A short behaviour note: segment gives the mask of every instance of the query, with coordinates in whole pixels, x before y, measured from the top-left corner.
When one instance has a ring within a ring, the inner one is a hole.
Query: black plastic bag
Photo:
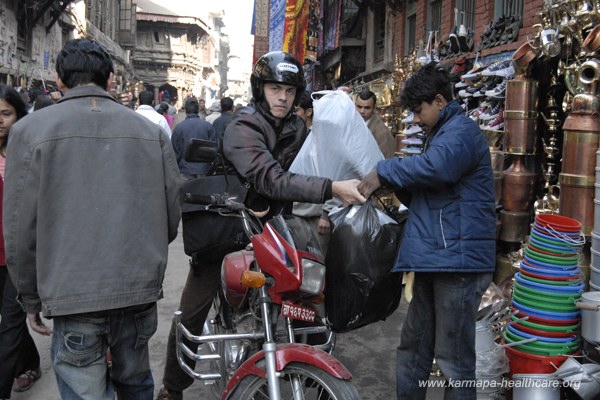
[[[405,218],[393,220],[379,210],[369,201],[360,207],[353,216],[347,218],[354,206],[349,206],[330,216],[332,229],[326,260],[326,273],[325,304],[327,316],[335,332],[347,332],[384,319],[395,311],[399,304],[402,292],[402,273],[391,273],[396,258],[402,234]],[[381,214],[386,221],[382,222],[380,218]]]

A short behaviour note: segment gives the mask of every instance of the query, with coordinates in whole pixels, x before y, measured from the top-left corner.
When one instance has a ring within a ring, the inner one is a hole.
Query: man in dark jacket
[[[213,128],[215,135],[216,140],[219,142],[221,141],[226,127],[232,119],[233,115],[233,100],[229,97],[224,97],[220,100],[221,110],[221,114],[213,123]]]
[[[306,127],[303,121],[295,116],[294,108],[305,88],[304,76],[301,64],[290,54],[279,51],[265,54],[255,64],[251,78],[253,101],[252,106],[241,110],[226,128],[223,139],[223,152],[226,160],[251,187],[246,202],[260,198],[268,205],[269,215],[285,212],[290,213],[293,201],[323,203],[334,196],[348,203],[358,204],[366,201],[357,190],[358,180],[336,181],[332,183],[330,179],[289,173],[288,169],[301,147],[307,135]],[[193,334],[200,335],[214,297],[217,293],[221,279],[220,262],[207,263],[201,261],[192,263],[181,299],[182,322]],[[193,383],[193,379],[180,368],[176,356],[175,325],[171,329],[167,346],[167,355],[162,388],[158,396],[159,400],[179,400],[183,398],[182,391]],[[193,352],[198,347],[187,343]],[[193,369],[193,361],[185,360]]]
[[[427,133],[424,154],[381,161],[375,170],[362,181],[358,189],[366,198],[382,187],[410,196],[409,213],[394,271],[415,271],[414,293],[403,328],[397,354],[397,399],[425,399],[426,387],[420,383],[427,382],[434,358],[450,385],[446,389],[445,399],[476,399],[475,372],[475,327],[477,310],[483,293],[491,282],[495,264],[495,216],[494,183],[488,143],[478,126],[465,115],[458,102],[452,101],[451,88],[447,71],[435,63],[430,63],[409,78],[400,98],[401,104],[413,112],[415,122]]]
[[[187,99],[185,103],[186,119],[177,125],[173,131],[171,141],[174,149],[181,174],[188,179],[207,174],[211,164],[195,162],[189,162],[185,160],[185,155],[191,139],[216,140],[214,133],[213,126],[205,120],[199,117],[199,104],[197,99],[193,97]]]

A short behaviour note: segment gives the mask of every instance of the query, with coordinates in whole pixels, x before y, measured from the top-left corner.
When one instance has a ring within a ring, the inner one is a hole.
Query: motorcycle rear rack
[[[183,359],[183,355],[192,360],[202,362],[224,362],[222,356],[217,350],[217,345],[232,340],[240,340],[255,341],[264,339],[265,335],[263,331],[259,331],[244,333],[235,333],[204,335],[194,335],[181,323],[182,315],[181,311],[176,311],[174,317],[175,318],[177,347],[176,352],[179,365],[187,375],[197,380],[212,381],[226,378],[221,373],[212,371],[205,373],[198,372],[188,366]],[[335,334],[326,327],[328,326],[294,327],[294,335],[313,334],[329,332],[326,343],[311,346],[330,353],[332,352],[335,344]],[[211,354],[199,354],[191,350],[182,340],[182,337],[193,343],[202,344],[207,344],[211,350]],[[275,333],[277,337],[288,337],[287,331],[279,330]],[[245,358],[246,353],[242,350],[237,361],[240,362]]]

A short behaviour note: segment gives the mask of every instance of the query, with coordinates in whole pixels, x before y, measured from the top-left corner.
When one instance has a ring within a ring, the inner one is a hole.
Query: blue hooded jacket
[[[457,101],[451,101],[440,113],[428,140],[423,154],[381,161],[376,168],[384,185],[401,189],[411,193],[408,218],[393,271],[436,272],[492,272],[495,268],[496,221],[495,212],[495,189],[488,142],[475,122],[466,116]]]

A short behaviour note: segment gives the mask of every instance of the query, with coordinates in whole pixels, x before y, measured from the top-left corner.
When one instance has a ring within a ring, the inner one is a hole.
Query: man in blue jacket
[[[495,212],[493,176],[488,143],[477,125],[467,117],[458,102],[453,100],[447,71],[437,64],[431,62],[411,76],[407,81],[400,98],[400,103],[414,113],[414,124],[419,124],[427,135],[423,154],[402,158],[395,158],[379,162],[376,169],[359,184],[359,190],[366,198],[376,191],[393,190],[403,197],[409,197],[409,216],[393,271],[415,271],[414,293],[402,331],[400,344],[397,351],[397,399],[426,399],[426,385],[434,358],[448,382],[444,399],[476,399],[475,372],[475,326],[477,312],[481,297],[491,282],[495,265]]]

